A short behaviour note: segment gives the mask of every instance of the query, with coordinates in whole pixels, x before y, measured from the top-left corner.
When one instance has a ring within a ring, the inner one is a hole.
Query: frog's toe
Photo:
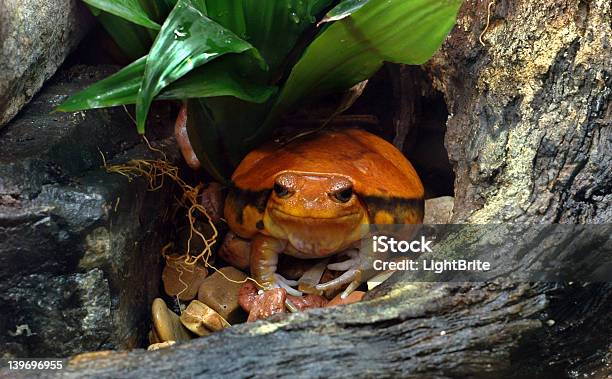
[[[315,288],[320,291],[325,291],[329,289],[334,289],[342,286],[346,284],[350,283],[356,279],[360,270],[354,268],[350,269],[338,277],[325,283],[318,284]]]
[[[362,259],[359,254],[359,250],[350,250],[344,253],[349,259],[341,262],[338,262],[327,265],[327,268],[334,271],[345,271],[358,268],[362,265]]]
[[[299,285],[297,281],[287,279],[282,276],[282,275],[275,273],[274,276],[276,280],[276,284],[277,288],[282,288],[286,290],[288,295],[297,296],[302,296],[302,292],[297,290],[291,287]]]

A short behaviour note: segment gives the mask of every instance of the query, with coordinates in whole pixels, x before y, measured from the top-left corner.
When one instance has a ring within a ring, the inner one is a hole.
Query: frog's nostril
[[[275,183],[273,188],[276,195],[280,198],[286,198],[290,196],[292,194],[291,193],[288,188],[278,183]]]

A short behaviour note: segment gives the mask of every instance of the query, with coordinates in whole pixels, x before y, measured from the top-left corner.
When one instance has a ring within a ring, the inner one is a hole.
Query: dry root
[[[162,151],[152,146],[144,136],[145,142],[150,150],[161,155],[161,158],[147,160],[141,159],[131,160],[124,164],[114,165],[108,165],[103,155],[104,168],[109,173],[116,173],[124,176],[130,181],[138,177],[144,177],[148,182],[148,191],[155,191],[161,189],[168,179],[180,187],[181,196],[177,200],[177,210],[186,208],[186,216],[188,220],[190,232],[185,251],[178,254],[174,251],[174,244],[169,243],[163,247],[161,253],[167,264],[171,261],[181,264],[176,265],[179,275],[179,281],[185,288],[176,296],[178,301],[178,296],[188,289],[189,285],[181,279],[184,271],[193,272],[199,260],[207,267],[219,273],[227,280],[234,283],[243,283],[250,280],[261,287],[255,280],[249,277],[241,281],[237,281],[227,277],[210,263],[214,246],[219,236],[218,230],[204,206],[199,203],[198,196],[204,184],[199,184],[195,187],[188,184],[179,176],[179,168],[168,161],[166,154]],[[196,228],[197,217],[203,217],[210,226],[212,231],[211,236],[206,236]],[[191,254],[191,247],[195,241],[194,237],[202,241],[203,249],[195,254]]]

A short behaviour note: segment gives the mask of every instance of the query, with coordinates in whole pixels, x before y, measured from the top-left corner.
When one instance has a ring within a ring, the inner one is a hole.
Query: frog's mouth
[[[313,221],[323,221],[327,220],[332,221],[349,221],[354,218],[360,218],[361,216],[359,212],[353,212],[331,217],[327,216],[311,216],[313,215],[306,216],[298,214],[294,214],[288,213],[279,209],[274,208],[270,210],[274,215],[280,218],[285,219],[296,222],[299,221],[306,221],[304,222]]]

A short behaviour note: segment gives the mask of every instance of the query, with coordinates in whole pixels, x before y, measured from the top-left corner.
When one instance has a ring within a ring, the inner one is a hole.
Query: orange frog
[[[296,283],[281,276],[276,272],[279,254],[286,254],[303,259],[328,257],[358,246],[369,224],[414,224],[423,222],[424,191],[421,181],[411,164],[392,144],[364,130],[352,129],[326,130],[304,135],[284,144],[279,142],[270,143],[248,154],[232,175],[233,185],[225,202],[224,216],[232,232],[241,238],[250,240],[250,244],[232,244],[228,246],[248,246],[251,276],[266,290],[282,286],[291,295],[301,294],[292,288]],[[352,253],[347,261],[329,264],[328,269],[346,271],[335,279],[315,286],[320,291],[348,285],[342,296],[346,296],[361,284],[363,263],[358,254]]]

